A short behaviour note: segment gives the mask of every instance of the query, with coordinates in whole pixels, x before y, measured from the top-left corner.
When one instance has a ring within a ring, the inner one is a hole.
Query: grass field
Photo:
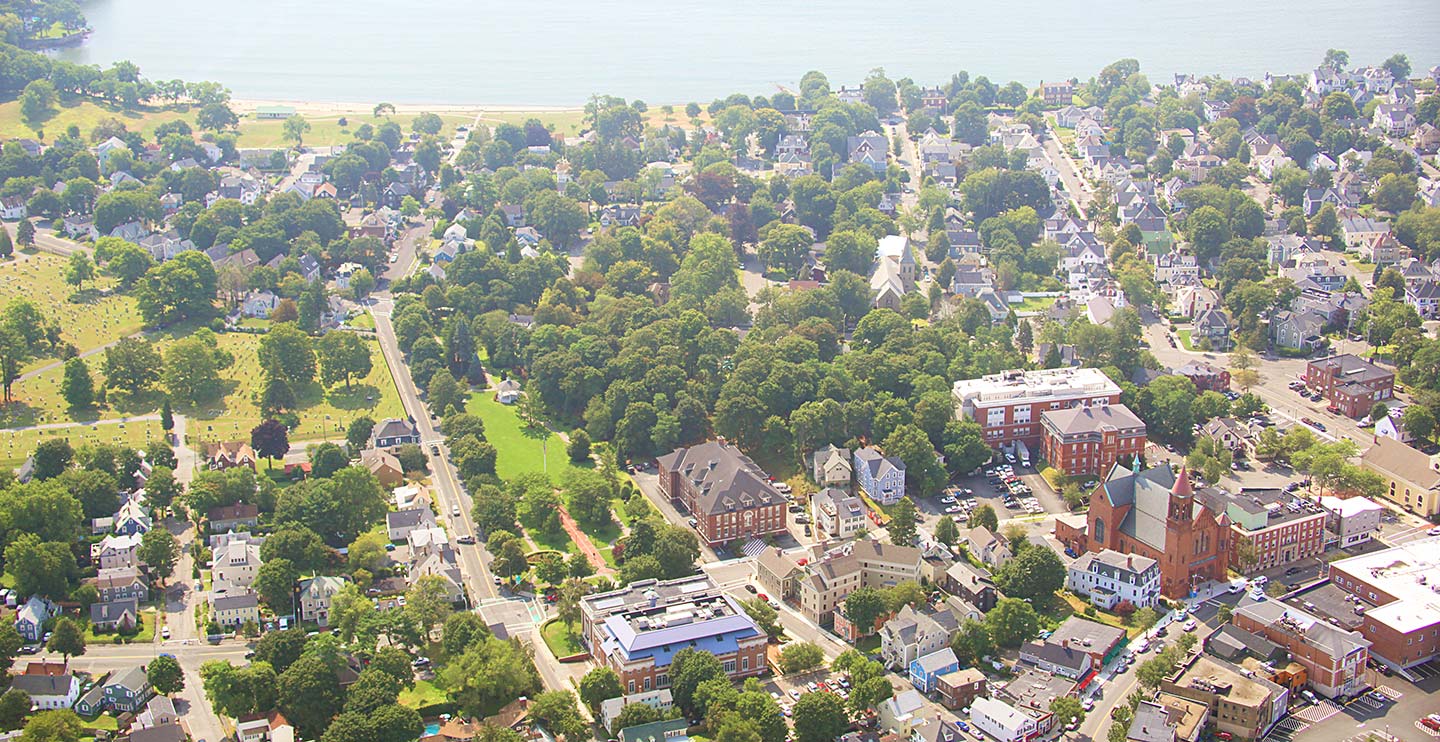
[[[585,651],[579,635],[563,622],[557,619],[553,619],[542,626],[542,636],[547,646],[557,658],[561,658],[580,653]]]
[[[1191,351],[1197,350],[1192,345],[1191,339],[1192,329],[1181,329],[1176,331],[1180,343],[1184,349]]]
[[[413,689],[402,689],[398,698],[400,705],[412,708],[418,708],[446,702],[450,699],[444,691],[428,681],[418,680]]]
[[[157,125],[182,118],[194,124],[193,112],[166,110],[127,111],[117,107],[86,101],[72,100],[62,102],[51,117],[38,125],[49,140],[62,133],[71,125],[78,126],[83,137],[88,138],[90,131],[105,120],[116,119],[124,123],[128,130],[141,132],[149,139]],[[36,131],[21,118],[19,101],[12,101],[0,105],[0,135],[6,138],[17,137],[37,137]]]
[[[141,328],[142,321],[136,300],[128,295],[99,296],[99,290],[113,287],[115,280],[104,277],[86,284],[84,294],[77,295],[76,288],[63,280],[67,260],[53,254],[20,252],[14,258],[0,262],[0,305],[7,305],[15,299],[25,299],[35,304],[41,314],[58,325],[63,339],[72,344],[81,352],[110,343]],[[39,367],[55,360],[51,358],[41,358],[28,363],[26,370]]]
[[[305,115],[312,129],[304,135],[304,143],[308,146],[322,146],[352,142],[354,130],[364,122],[376,127],[387,119],[395,121],[407,136],[411,131],[411,123],[417,115],[407,114],[378,118],[367,112],[350,114]],[[283,137],[283,120],[257,120],[253,116],[242,116],[239,129],[240,135],[237,146],[243,148],[264,148],[288,146],[292,143]],[[470,125],[474,120],[474,114],[439,114],[445,123],[441,136],[447,140],[451,138],[457,125]],[[340,119],[345,119],[345,126],[341,126]]]
[[[1058,297],[1027,297],[1023,302],[1010,305],[1011,310],[1015,312],[1041,312],[1049,309],[1057,301]]]
[[[96,633],[93,626],[87,623],[86,627],[85,640],[88,645],[124,643],[125,644],[144,644],[153,642],[156,629],[156,611],[152,608],[141,609],[141,625],[139,631],[131,635],[122,635],[115,632]]]
[[[519,474],[530,472],[547,472],[557,485],[565,471],[574,468],[567,456],[564,444],[556,434],[550,433],[543,437],[527,432],[514,407],[496,403],[492,393],[482,391],[472,395],[466,411],[481,417],[484,421],[486,438],[497,450],[496,474],[507,480]]]

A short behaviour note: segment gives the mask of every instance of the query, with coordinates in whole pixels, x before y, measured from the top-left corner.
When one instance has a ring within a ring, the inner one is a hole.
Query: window
[[[1105,541],[1105,524],[1102,518],[1096,517],[1094,524],[1094,536],[1096,541],[1103,544]]]
[[[732,674],[735,672],[736,666],[735,662],[732,658],[731,660],[725,660],[722,664],[723,670],[728,674]]]

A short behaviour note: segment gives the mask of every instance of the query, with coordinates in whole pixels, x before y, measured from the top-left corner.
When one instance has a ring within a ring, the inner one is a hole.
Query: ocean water
[[[578,105],[597,93],[661,103],[704,102],[734,92],[769,95],[782,86],[792,88],[810,68],[826,72],[833,86],[858,83],[870,69],[882,66],[892,78],[910,77],[921,84],[940,83],[962,69],[998,82],[1089,77],[1116,58],[1135,57],[1154,82],[1179,72],[1252,76],[1309,70],[1333,47],[1348,50],[1353,64],[1378,63],[1396,51],[1408,54],[1417,73],[1440,63],[1440,0],[1015,0],[911,0],[889,3],[872,0],[551,0],[542,3],[474,0],[90,0],[83,7],[96,33],[84,45],[60,52],[71,61],[105,64],[124,58],[136,62],[150,79],[219,80],[238,97],[335,102]]]

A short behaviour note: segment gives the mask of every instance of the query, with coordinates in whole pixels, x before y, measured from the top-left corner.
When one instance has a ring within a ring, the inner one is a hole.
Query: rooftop
[[[1001,686],[1000,691],[1004,696],[1014,700],[1017,705],[1027,708],[1048,712],[1050,703],[1056,698],[1068,695],[1076,688],[1076,682],[1072,679],[1031,668],[1017,665],[1017,673],[1013,679]]]
[[[1333,659],[1338,660],[1370,646],[1370,642],[1357,633],[1336,627],[1301,609],[1272,600],[1257,602],[1250,602],[1240,605],[1235,612],[1259,623],[1273,628],[1277,626],[1299,638],[1304,643],[1323,650]]]
[[[1273,696],[1278,696],[1282,689],[1273,683],[1260,677],[1248,677],[1235,665],[1200,655],[1174,680],[1177,686],[1199,690],[1225,696],[1229,701],[1250,706],[1260,706]]]
[[[1343,354],[1309,362],[1310,367],[1343,377],[1350,382],[1361,382],[1376,381],[1388,378],[1393,378],[1394,374],[1370,363],[1352,354]]]
[[[1413,541],[1384,550],[1333,562],[1330,566],[1332,575],[1337,571],[1344,572],[1391,596],[1393,600],[1368,611],[1367,615],[1373,620],[1384,624],[1399,632],[1406,633],[1440,623],[1440,578],[1436,575],[1440,567],[1440,536]]]
[[[1121,431],[1146,431],[1145,423],[1123,404],[1106,405],[1074,406],[1067,409],[1045,411],[1041,414],[1042,424],[1065,436],[1114,430]]]
[[[1101,371],[1093,368],[1058,368],[1030,371],[1012,370],[955,382],[952,390],[955,397],[966,405],[985,406],[1024,399],[1074,399],[1093,396],[1120,394],[1120,388]]]

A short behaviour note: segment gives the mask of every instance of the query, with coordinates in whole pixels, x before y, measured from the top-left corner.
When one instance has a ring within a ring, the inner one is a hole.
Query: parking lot
[[[1382,737],[1387,733],[1404,742],[1434,742],[1435,733],[1420,726],[1417,720],[1437,711],[1434,694],[1440,690],[1440,663],[1431,662],[1411,670],[1423,678],[1419,683],[1411,683],[1398,675],[1378,676],[1374,695],[1368,694],[1340,703],[1323,700],[1318,704],[1299,707],[1266,737],[1266,742],[1357,742],[1368,739],[1370,734]]]
[[[931,528],[941,515],[949,515],[963,528],[971,513],[981,505],[991,505],[1000,520],[1048,513],[1063,513],[1068,511],[1063,502],[1038,473],[1028,472],[1009,463],[988,467],[978,475],[957,478],[937,496],[918,501],[923,523]]]

